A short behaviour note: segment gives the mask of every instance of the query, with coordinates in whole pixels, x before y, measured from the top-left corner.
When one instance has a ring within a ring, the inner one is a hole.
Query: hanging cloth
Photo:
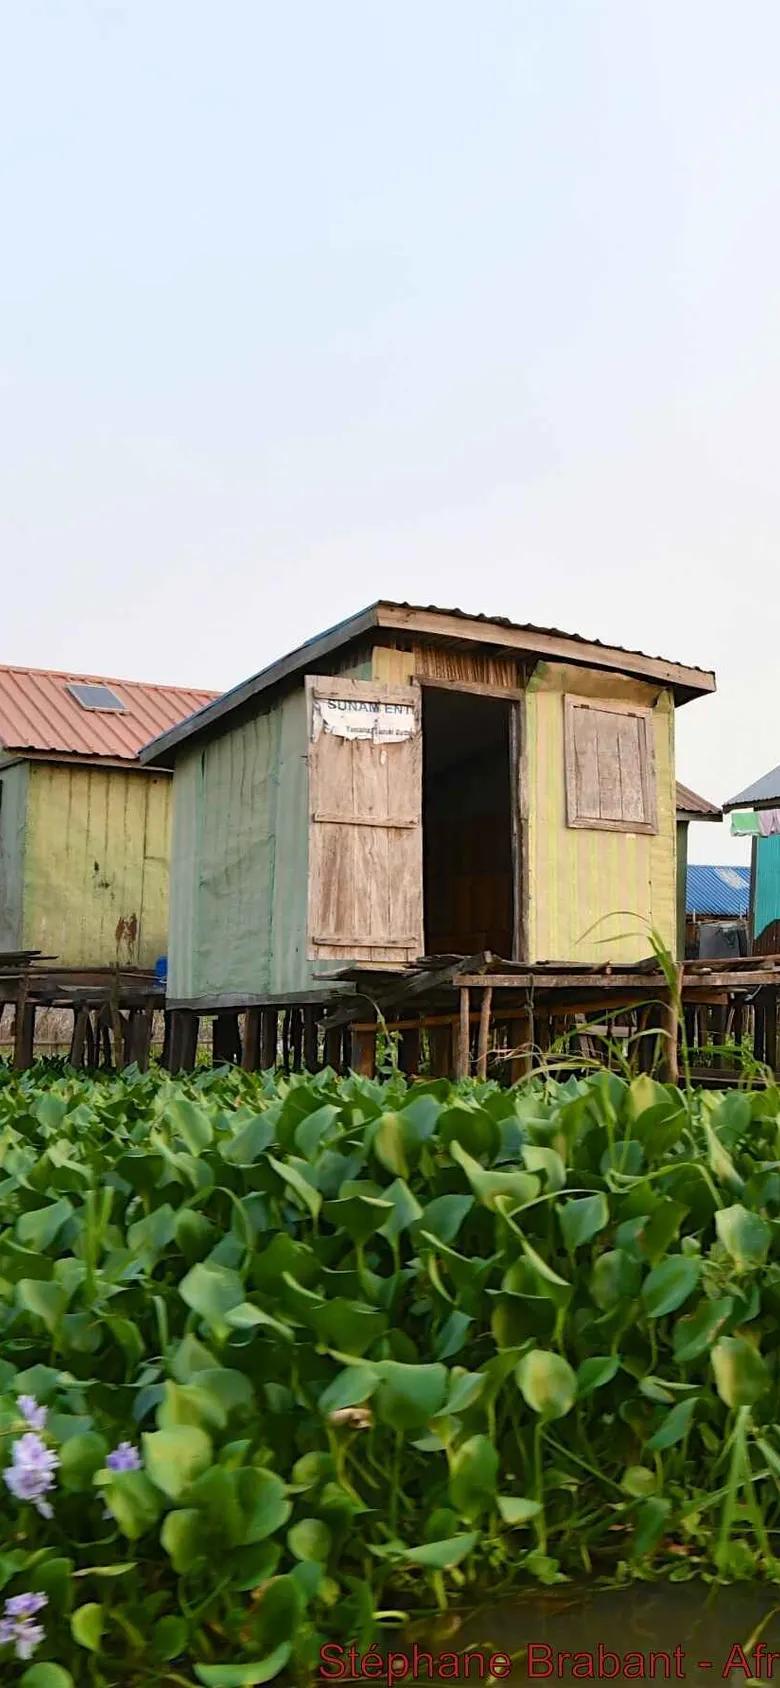
[[[745,812],[734,812],[731,816],[731,836],[756,836],[760,833],[758,813],[751,811]]]

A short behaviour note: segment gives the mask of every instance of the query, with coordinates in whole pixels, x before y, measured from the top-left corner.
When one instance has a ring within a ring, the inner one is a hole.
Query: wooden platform
[[[68,1058],[74,1066],[120,1067],[134,1061],[143,1069],[148,1065],[154,1012],[166,1009],[164,991],[154,972],[138,968],[92,969],[57,968],[53,958],[41,956],[39,952],[0,953],[0,1023],[7,1006],[12,1010],[13,1066],[22,1070],[34,1063],[36,1016],[39,1008],[72,1009],[73,1031]]]

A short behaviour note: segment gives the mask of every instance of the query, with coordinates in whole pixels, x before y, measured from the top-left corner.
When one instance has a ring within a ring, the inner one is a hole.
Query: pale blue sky
[[[690,784],[721,801],[780,759],[778,707],[780,492],[778,471],[780,10],[772,0],[317,0],[9,0],[0,9],[0,557],[0,660],[224,687],[379,595],[508,614],[717,668],[720,693],[678,714],[678,772]],[[695,829],[692,854],[702,860],[745,859],[745,845],[710,827]]]

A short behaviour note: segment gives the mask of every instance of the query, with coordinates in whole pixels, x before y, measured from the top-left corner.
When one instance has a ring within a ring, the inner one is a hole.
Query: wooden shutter
[[[419,686],[313,676],[307,677],[309,793],[310,807],[308,906],[309,958],[398,964],[415,960],[424,952],[422,908],[422,755],[420,692]]]
[[[567,816],[568,826],[654,833],[657,829],[651,709],[620,703],[567,696],[565,700],[565,737]]]

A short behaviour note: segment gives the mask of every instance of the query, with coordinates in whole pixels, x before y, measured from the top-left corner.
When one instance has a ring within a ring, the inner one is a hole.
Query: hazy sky
[[[719,692],[678,712],[678,773],[703,794],[721,801],[780,760],[778,709],[780,482],[778,466],[780,179],[780,7],[773,0],[236,0],[7,0],[0,8],[0,660],[224,688],[379,595],[438,603],[548,624],[717,669]],[[702,861],[748,859],[726,828],[694,828],[691,854]]]

